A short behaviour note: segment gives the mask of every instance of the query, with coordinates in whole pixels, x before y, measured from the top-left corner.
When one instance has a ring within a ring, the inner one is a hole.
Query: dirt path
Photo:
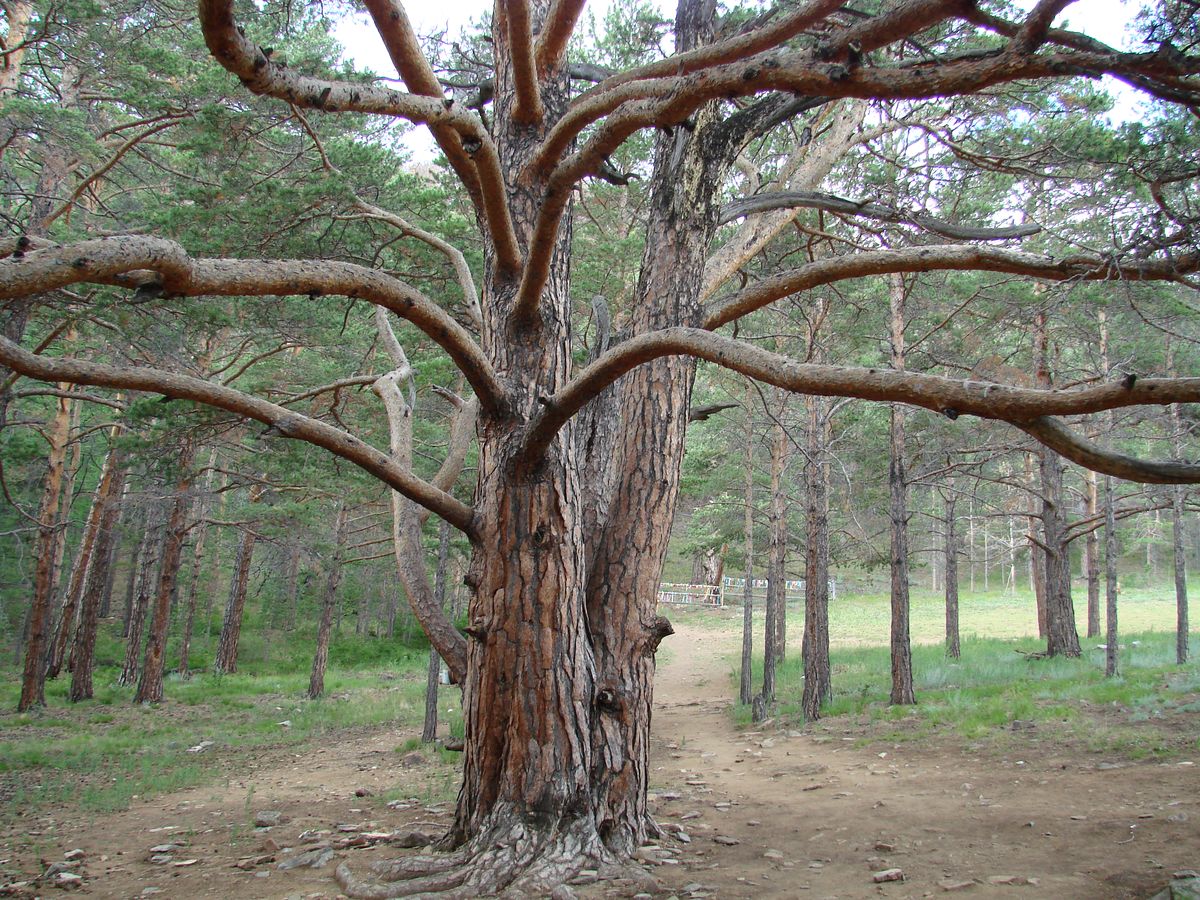
[[[1018,732],[1004,753],[965,752],[960,741],[937,737],[896,745],[873,742],[865,727],[841,719],[808,732],[737,732],[729,719],[730,661],[737,637],[733,629],[700,628],[682,616],[658,675],[652,754],[652,809],[670,836],[642,853],[664,888],[663,897],[933,897],[954,888],[976,895],[1069,898],[1146,897],[1178,870],[1200,866],[1200,777],[1195,766],[1127,762],[1067,751],[1035,730]],[[448,825],[457,778],[456,768],[432,755],[397,753],[410,731],[375,730],[331,737],[306,750],[231,751],[224,760],[225,783],[136,801],[126,812],[97,816],[69,813],[28,819],[0,836],[0,868],[12,877],[42,871],[75,847],[84,850],[82,893],[99,898],[336,898],[329,859],[318,868],[278,869],[280,863],[306,853],[348,860],[356,868],[399,851],[369,835],[423,831],[435,835]],[[872,874],[891,868],[903,870],[904,881],[875,885]],[[253,825],[259,812],[278,812],[284,820],[267,830]],[[57,895],[59,891],[32,887],[9,896]],[[580,892],[590,897],[610,892],[598,885]]]
[[[737,732],[730,723],[728,694],[735,635],[692,627],[684,618],[671,641],[672,655],[658,672],[652,791],[659,821],[683,827],[691,842],[668,841],[676,865],[662,865],[655,871],[679,896],[856,898],[863,897],[925,897],[963,890],[977,896],[1031,896],[1065,898],[1146,897],[1175,871],[1200,865],[1200,777],[1195,766],[1127,763],[1043,748],[1036,731],[1019,731],[1020,747],[1002,756],[972,755],[938,740],[863,746],[864,729],[834,725],[803,735],[795,731]],[[876,885],[872,875],[897,867],[905,880]]]

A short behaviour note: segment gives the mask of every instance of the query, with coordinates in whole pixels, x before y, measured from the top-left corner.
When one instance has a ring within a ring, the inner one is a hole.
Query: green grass
[[[1037,634],[1032,596],[993,593],[963,597],[960,611],[961,659],[947,660],[944,651],[944,608],[941,596],[915,591],[911,603],[914,682],[918,703],[915,707],[890,707],[889,606],[887,595],[842,596],[830,604],[833,699],[824,707],[821,727],[851,724],[864,727],[864,741],[911,740],[934,734],[951,735],[970,744],[1013,740],[1013,721],[1030,722],[1087,751],[1122,754],[1132,758],[1168,756],[1200,750],[1187,716],[1200,711],[1200,665],[1175,666],[1174,591],[1166,587],[1133,589],[1122,594],[1119,675],[1105,679],[1102,639],[1084,639],[1081,658],[1032,660],[1023,655],[1045,649]],[[777,675],[777,716],[790,726],[800,727],[803,674],[799,652],[803,608],[789,607],[789,657]],[[749,725],[750,709],[739,705],[734,714],[740,724]],[[701,626],[718,625],[710,611],[695,618]],[[1084,623],[1086,610],[1077,597],[1077,622]],[[756,639],[762,633],[762,614],[756,610]],[[756,660],[755,683],[761,683],[761,659]],[[725,614],[725,628],[732,627],[732,611]],[[1193,636],[1193,648],[1200,651],[1200,638]]]
[[[117,686],[118,666],[101,665],[94,675],[95,699],[76,704],[67,703],[68,674],[46,684],[47,709],[29,714],[0,712],[0,822],[31,809],[65,805],[102,813],[127,808],[132,799],[212,782],[220,777],[230,754],[248,749],[299,745],[325,734],[363,727],[418,724],[423,712],[427,644],[345,637],[332,642],[324,699],[306,700],[313,636],[275,637],[270,660],[264,661],[261,638],[244,631],[238,674],[218,676],[200,672],[185,680],[172,673],[165,681],[166,702],[156,707],[132,705],[133,686]],[[19,692],[19,672],[10,671],[0,684],[0,710],[14,710]],[[103,635],[99,659],[113,661],[119,648],[112,633]],[[188,749],[206,740],[216,744],[204,753],[188,753]],[[192,658],[199,665],[204,659],[203,637],[200,653]]]

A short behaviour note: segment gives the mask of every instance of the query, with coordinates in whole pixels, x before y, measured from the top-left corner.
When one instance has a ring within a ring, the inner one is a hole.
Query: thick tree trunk
[[[50,655],[46,673],[47,678],[57,677],[66,661],[68,645],[71,639],[75,616],[81,600],[88,572],[91,567],[104,514],[111,502],[112,491],[119,479],[117,471],[118,455],[116,450],[110,449],[105,457],[94,496],[84,527],[71,576],[66,592],[58,628]],[[114,428],[113,437],[120,433]]]
[[[1097,531],[1093,529],[1086,535],[1084,551],[1084,564],[1087,589],[1087,637],[1092,638],[1100,634],[1100,614],[1099,610],[1100,588],[1100,575],[1099,542]],[[1085,501],[1085,517],[1090,518],[1097,515],[1099,511],[1098,494],[1098,483],[1096,473],[1089,470],[1085,474],[1087,489]]]
[[[805,678],[802,702],[803,716],[811,722],[819,718],[821,705],[832,697],[828,615],[829,549],[828,516],[828,490],[829,466],[827,449],[830,435],[830,424],[824,399],[812,396],[805,398],[808,412],[806,481],[806,530],[805,605],[803,656]]]
[[[890,702],[895,705],[915,703],[910,636],[910,625],[907,490],[904,456],[906,452],[905,415],[904,408],[894,403],[890,408],[889,480],[891,601],[891,622],[890,643],[892,680]],[[900,274],[890,277],[891,349],[892,368],[899,370],[905,369],[905,305],[907,289]]]
[[[753,580],[754,536],[754,453],[753,430],[753,386],[747,383],[745,407],[747,417],[745,434],[746,446],[744,503],[744,527],[743,534],[745,558],[745,578],[743,590],[743,625],[739,685],[739,699],[744,704],[751,704],[753,697],[752,677],[753,657],[753,611],[754,603]]]
[[[111,585],[113,555],[117,541],[117,529],[122,510],[121,501],[124,491],[125,474],[120,461],[113,459],[113,481],[103,508],[92,563],[89,567],[82,593],[79,624],[76,630],[68,666],[72,674],[68,697],[72,703],[93,697],[93,684],[94,650],[105,592]],[[110,449],[110,459],[118,452]]]
[[[231,581],[229,599],[226,607],[214,662],[214,670],[219,674],[230,674],[236,672],[241,630],[252,559],[257,536],[251,528],[244,528],[241,534],[234,564],[234,571]],[[253,503],[261,490],[256,488],[250,499]]]
[[[1041,487],[1041,517],[1045,575],[1045,632],[1048,656],[1079,656],[1081,652],[1072,602],[1069,546],[1066,542],[1065,505],[1063,483],[1063,464],[1057,453],[1042,445],[1038,452]],[[1047,389],[1052,386],[1049,363],[1047,314],[1039,310],[1034,321],[1034,358],[1037,369],[1037,383],[1040,388]]]
[[[37,517],[38,529],[34,591],[30,606],[29,629],[25,647],[25,660],[18,711],[23,713],[34,707],[45,706],[44,686],[45,660],[53,594],[53,567],[59,544],[62,539],[59,516],[63,487],[63,479],[70,428],[71,399],[60,396],[57,400],[56,411],[48,433],[50,447],[41,501]],[[62,390],[70,390],[70,385],[59,385]]]
[[[1114,677],[1118,671],[1118,629],[1117,606],[1118,601],[1117,556],[1117,543],[1113,488],[1111,476],[1104,476],[1105,488],[1104,507],[1105,521],[1106,575],[1106,629],[1105,676]]]
[[[958,565],[958,546],[956,512],[956,497],[953,478],[947,478],[944,509],[945,513],[944,547],[945,569],[945,622],[946,654],[948,658],[956,659],[960,658]]]
[[[163,700],[163,678],[170,617],[170,606],[180,567],[183,546],[187,531],[187,517],[191,501],[192,462],[194,455],[194,446],[189,438],[185,438],[178,457],[180,474],[167,523],[149,639],[146,646],[145,657],[138,686],[133,699],[133,703],[157,703]]]
[[[324,694],[324,679],[327,665],[329,644],[337,592],[341,580],[344,549],[347,527],[347,511],[344,503],[339,505],[335,527],[335,550],[330,562],[318,631],[307,696],[315,700]]]

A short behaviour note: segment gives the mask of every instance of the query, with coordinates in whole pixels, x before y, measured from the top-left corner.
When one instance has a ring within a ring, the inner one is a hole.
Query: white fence
[[[720,587],[700,584],[661,583],[657,597],[659,603],[711,606],[719,607],[724,605],[726,595],[735,602],[739,601],[744,597],[745,579],[725,577]],[[785,587],[785,601],[790,602],[804,600],[805,580],[786,580]],[[765,598],[767,583],[766,579],[754,579],[752,586],[753,597],[759,600]],[[828,582],[829,600],[836,599],[836,581],[831,577]]]

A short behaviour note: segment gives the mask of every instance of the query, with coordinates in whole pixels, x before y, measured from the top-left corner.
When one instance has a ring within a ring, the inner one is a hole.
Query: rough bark
[[[315,649],[307,694],[309,699],[317,699],[324,694],[324,679],[327,665],[329,645],[334,611],[338,589],[342,575],[344,548],[346,539],[347,521],[347,509],[343,502],[338,508],[335,526],[335,549],[330,560],[318,629]]]
[[[1085,538],[1084,555],[1084,565],[1087,590],[1087,638],[1093,638],[1100,634],[1100,574],[1099,539],[1096,530],[1090,530]],[[1097,515],[1099,511],[1097,475],[1089,470],[1085,475],[1086,483],[1085,508],[1084,514],[1087,519]]]
[[[753,426],[753,386],[748,383],[745,404],[747,418],[745,432],[746,446],[743,538],[744,542],[745,564],[743,595],[743,623],[739,685],[739,697],[743,704],[751,704],[753,697],[752,676],[753,662],[753,608],[754,604],[753,581],[754,537],[754,455]]]
[[[1177,617],[1176,640],[1176,663],[1182,665],[1187,662],[1189,655],[1189,618],[1186,570],[1186,556],[1184,544],[1184,488],[1179,486],[1173,489],[1172,504],[1173,548],[1173,569]]]
[[[1049,656],[1079,656],[1081,652],[1072,601],[1069,547],[1066,540],[1065,505],[1063,482],[1063,465],[1060,456],[1048,447],[1042,446],[1038,451],[1040,476],[1042,549],[1044,553],[1045,579],[1045,611],[1047,652]],[[1047,316],[1043,309],[1034,316],[1034,355],[1039,387],[1049,388],[1051,384],[1048,347]]]
[[[774,414],[770,456],[770,494],[767,571],[767,588],[765,606],[762,697],[764,708],[773,703],[776,695],[777,670],[784,658],[784,649],[781,645],[785,639],[787,534],[786,499],[782,481],[789,455],[790,445],[782,419],[785,407],[785,395],[777,391],[778,407]]]
[[[184,624],[179,647],[179,661],[178,672],[183,679],[190,679],[190,650],[194,630],[197,596],[204,553],[205,540],[207,535],[207,515],[215,476],[216,448],[212,448],[209,453],[202,495],[196,504],[197,523],[194,530],[191,573],[184,615]]]
[[[138,678],[142,650],[144,625],[153,585],[152,572],[157,561],[160,539],[159,504],[147,500],[152,504],[147,513],[145,537],[139,548],[138,561],[129,611],[124,662],[117,682],[123,685],[133,684]]]
[[[234,571],[231,581],[229,597],[226,607],[214,662],[214,671],[220,674],[230,674],[236,672],[241,630],[251,565],[257,534],[250,527],[242,528],[234,563]],[[251,490],[251,504],[262,497],[262,488],[257,486]]]
[[[18,711],[25,712],[32,708],[45,706],[44,686],[45,660],[53,594],[53,566],[62,537],[59,516],[63,487],[63,480],[70,426],[71,401],[69,395],[58,397],[55,413],[48,434],[49,450],[41,500],[37,517],[37,542],[34,590],[31,600],[28,635],[25,646],[25,657]],[[69,385],[60,385],[65,391]]]
[[[46,678],[56,678],[66,662],[68,646],[71,642],[76,612],[82,600],[88,573],[92,566],[105,513],[112,501],[112,492],[122,479],[118,476],[119,455],[116,449],[109,449],[102,464],[100,475],[80,540],[80,543],[66,592],[58,627],[46,671]],[[111,434],[114,438],[120,434],[119,429],[114,428]]]
[[[828,612],[829,594],[829,551],[828,502],[830,421],[825,402],[815,397],[806,397],[808,418],[807,437],[807,464],[805,476],[806,527],[805,605],[803,655],[805,679],[802,700],[803,716],[813,722],[820,717],[821,705],[832,697]]]
[[[190,438],[185,438],[177,460],[180,473],[166,527],[150,631],[138,685],[133,703],[157,703],[163,700],[163,678],[170,617],[170,608],[180,568],[183,545],[187,534],[187,516],[191,502],[192,464],[195,448]]]
[[[890,651],[891,655],[891,685],[890,702],[894,705],[915,704],[910,636],[909,570],[907,492],[905,457],[906,450],[905,415],[904,408],[894,403],[890,410],[890,430],[888,479],[889,487],[891,601]],[[891,362],[894,369],[903,370],[905,366],[905,304],[907,289],[901,276],[892,276],[889,295],[891,318]]]
[[[1105,494],[1104,499],[1106,560],[1105,565],[1106,578],[1105,615],[1106,622],[1105,635],[1106,646],[1105,653],[1105,677],[1114,677],[1118,672],[1118,612],[1117,541],[1115,515],[1115,505],[1111,476],[1105,476]]]
[[[67,697],[72,703],[93,697],[93,673],[95,644],[106,591],[110,591],[113,572],[112,558],[116,548],[118,523],[122,512],[121,498],[124,492],[125,473],[120,460],[113,460],[113,481],[101,516],[92,563],[89,567],[82,593],[79,624],[76,630],[68,666],[73,674]]]
[[[960,658],[958,565],[958,544],[956,510],[957,497],[953,478],[948,478],[944,494],[944,511],[945,517],[944,534],[945,584],[945,622],[946,654],[948,658],[956,659]]]

